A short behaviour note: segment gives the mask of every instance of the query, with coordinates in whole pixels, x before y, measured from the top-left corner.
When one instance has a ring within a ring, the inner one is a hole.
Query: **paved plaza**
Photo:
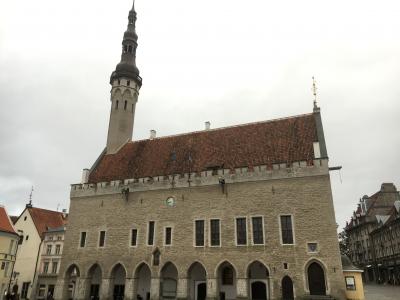
[[[400,286],[382,285],[366,285],[364,286],[365,294],[365,299],[368,300],[394,300],[392,299],[400,300]]]

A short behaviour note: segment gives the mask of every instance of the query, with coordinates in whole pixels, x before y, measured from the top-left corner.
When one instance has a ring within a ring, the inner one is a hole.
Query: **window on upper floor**
[[[124,105],[124,110],[128,109],[127,108],[127,100],[125,100]]]
[[[220,220],[218,219],[211,219],[210,222],[210,245],[213,246],[219,246],[221,245],[220,238]]]
[[[62,239],[62,236],[58,236],[57,239],[59,241],[63,240]]]
[[[22,245],[24,240],[24,235],[22,234],[20,234],[19,237],[18,245]]]
[[[52,253],[52,245],[47,245],[46,253],[47,255],[51,255]]]
[[[261,217],[252,217],[252,226],[253,244],[256,245],[260,245],[264,244],[264,238],[263,221],[263,217],[259,216]]]
[[[292,216],[290,215],[281,215],[280,218],[282,244],[294,244],[293,233],[292,220]]]
[[[49,269],[49,262],[44,262],[43,267],[43,273],[46,274],[48,273]]]
[[[127,86],[130,86],[130,80],[127,80]]]
[[[40,284],[39,287],[38,294],[38,298],[44,298],[45,296],[46,285],[42,284]]]
[[[83,248],[86,246],[86,242],[87,234],[86,232],[81,232],[80,237],[80,247]]]
[[[150,246],[154,244],[155,225],[155,222],[154,221],[150,221],[148,224],[148,237],[147,244]]]
[[[53,262],[52,265],[52,274],[57,274],[58,270],[58,262]]]
[[[120,101],[116,100],[115,105],[115,109],[118,110],[119,102]]]
[[[195,223],[195,246],[200,247],[204,246],[205,245],[205,241],[204,237],[205,235],[205,231],[204,227],[205,223],[204,220],[196,220]]]
[[[55,252],[55,254],[60,255],[61,253],[61,245],[56,245]]]
[[[172,243],[172,227],[166,227],[165,230],[165,245],[171,245]]]
[[[105,247],[106,231],[100,231],[99,238],[99,247]]]
[[[247,219],[244,217],[239,217],[241,218],[236,218],[236,244],[239,245],[247,245]]]
[[[137,244],[138,230],[135,228],[131,230],[131,245],[132,247],[137,246]]]

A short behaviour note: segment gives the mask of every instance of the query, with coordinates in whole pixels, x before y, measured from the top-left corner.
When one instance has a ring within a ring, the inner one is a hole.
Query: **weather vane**
[[[312,88],[314,99],[314,108],[318,107],[317,106],[317,90],[316,83],[314,75],[312,78],[313,82],[313,86]]]
[[[32,185],[31,190],[29,197],[29,205],[32,205],[32,198],[34,189]]]

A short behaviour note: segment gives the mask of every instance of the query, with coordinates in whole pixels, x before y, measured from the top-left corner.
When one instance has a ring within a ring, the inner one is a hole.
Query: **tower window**
[[[118,79],[118,85],[120,85],[120,79]]]
[[[117,110],[119,105],[119,101],[117,99],[115,106],[116,111]]]
[[[129,45],[128,50],[129,53],[132,53],[132,47],[133,46]]]
[[[128,109],[127,108],[127,100],[125,100],[124,105],[124,110]]]
[[[134,104],[132,104],[132,108],[131,111],[134,112]]]
[[[127,86],[130,86],[130,80],[127,80]]]
[[[126,53],[127,51],[127,45],[124,45],[123,48],[123,53]]]

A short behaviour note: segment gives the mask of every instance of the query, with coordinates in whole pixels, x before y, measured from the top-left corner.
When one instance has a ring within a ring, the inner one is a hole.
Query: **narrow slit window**
[[[170,227],[166,227],[165,230],[165,245],[171,245],[172,243],[172,228]]]
[[[118,110],[119,103],[118,99],[115,104],[115,109]]]
[[[131,246],[137,246],[137,239],[138,233],[137,229],[132,229],[131,232]]]
[[[104,231],[100,231],[99,242],[99,247],[104,247],[105,245],[106,232]]]
[[[154,235],[155,227],[155,223],[154,221],[150,221],[148,227],[148,245],[150,246],[154,244]]]
[[[127,108],[127,100],[125,100],[124,105],[124,110],[128,109]]]
[[[81,232],[80,243],[80,247],[83,248],[86,246],[86,241],[87,233],[85,232]]]

